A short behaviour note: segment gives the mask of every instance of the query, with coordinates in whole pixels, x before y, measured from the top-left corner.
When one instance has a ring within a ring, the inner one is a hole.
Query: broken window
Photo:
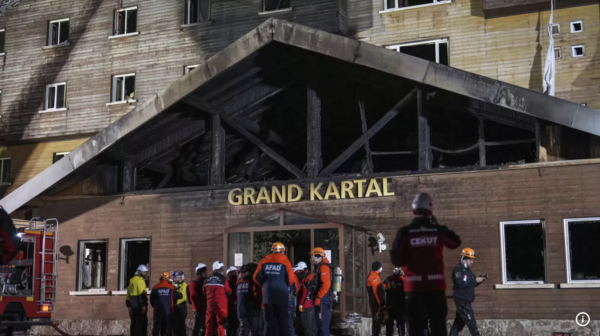
[[[577,58],[585,56],[585,45],[583,44],[579,45],[576,45],[572,46],[572,56],[573,58]]]
[[[206,21],[210,19],[210,0],[186,0],[185,23],[190,24]]]
[[[5,29],[0,29],[0,54],[4,54],[5,52]]]
[[[421,42],[401,44],[387,47],[387,48],[417,57],[445,65],[449,65],[448,48],[448,42],[445,38],[444,39],[436,40]]]
[[[385,10],[396,9],[408,7],[428,5],[433,4],[446,3],[450,3],[450,0],[384,0]]]
[[[263,0],[263,11],[265,12],[278,10],[285,9],[290,7],[290,0]]]
[[[65,108],[66,98],[66,83],[59,83],[55,84],[51,84],[46,86],[46,92],[45,107],[44,111],[50,111]]]
[[[48,40],[47,46],[57,45],[68,42],[69,36],[69,19],[63,19],[61,20],[49,21]]]
[[[579,20],[577,21],[573,21],[570,23],[571,29],[571,33],[578,33],[583,32],[583,20]]]
[[[120,102],[135,101],[135,74],[126,74],[124,75],[117,75],[113,76],[112,83],[112,87],[111,102]]]
[[[71,152],[57,152],[59,153],[54,153],[53,158],[53,163],[57,162],[58,161],[69,154]]]
[[[8,184],[10,183],[11,169],[11,158],[0,158],[0,184]]]
[[[597,243],[600,238],[600,218],[582,218],[578,219],[564,219],[567,266],[568,282],[600,282],[600,249],[597,248]]]
[[[524,221],[513,221],[501,222],[501,240],[503,275],[503,284],[543,284],[546,276],[545,265],[545,246],[543,222],[540,220],[526,220]]]
[[[151,242],[150,238],[134,238],[130,239],[121,239],[120,254],[120,262],[119,275],[120,273],[119,286],[119,290],[126,290],[130,279],[132,278],[140,265],[145,265],[149,268],[150,260],[150,246]]]
[[[191,71],[197,67],[198,67],[198,64],[194,65],[185,66],[184,73],[185,74],[189,73]]]
[[[106,274],[107,248],[107,240],[94,240],[92,241],[80,241],[78,253],[79,263],[77,290],[80,291],[105,291],[107,278]]]
[[[137,7],[131,7],[129,8],[120,9],[115,11],[114,24],[114,35],[122,35],[136,33],[137,31]]]

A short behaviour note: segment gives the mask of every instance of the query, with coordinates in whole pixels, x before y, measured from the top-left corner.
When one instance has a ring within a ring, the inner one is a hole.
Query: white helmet
[[[138,266],[137,271],[138,272],[147,272],[148,270],[148,268],[144,265],[142,264]]]
[[[218,270],[226,266],[221,262],[219,261],[215,261],[213,264],[213,271],[216,270]]]
[[[420,193],[418,194],[417,194],[412,203],[412,208],[413,210],[422,209],[430,211],[432,210],[433,203],[430,195],[426,193]]]
[[[196,266],[195,271],[197,272],[199,269],[206,268],[208,267],[205,265],[206,264],[200,263]]]
[[[294,272],[301,270],[307,269],[308,267],[306,263],[302,261],[300,261],[300,262],[296,264],[294,268],[293,267]]]
[[[233,266],[232,266],[228,268],[226,274],[228,276],[230,272],[239,272],[237,268]]]

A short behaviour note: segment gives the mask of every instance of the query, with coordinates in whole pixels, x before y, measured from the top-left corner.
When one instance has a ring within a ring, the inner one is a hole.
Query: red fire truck
[[[51,326],[53,325],[51,320],[56,300],[58,270],[59,222],[55,219],[32,218],[28,228],[21,228],[17,230],[21,241],[20,247],[14,259],[7,264],[0,266],[0,335],[28,335],[32,326],[46,325]]]

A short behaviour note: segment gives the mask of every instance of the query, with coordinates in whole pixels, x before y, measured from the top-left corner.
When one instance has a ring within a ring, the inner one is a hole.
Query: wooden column
[[[418,165],[419,171],[426,171],[431,169],[432,156],[431,149],[431,135],[430,126],[428,122],[428,113],[425,101],[424,92],[422,89],[418,89],[417,95],[418,117],[418,140],[419,152]]]
[[[316,79],[312,76],[308,83],[307,90],[307,174],[308,178],[313,178],[318,176],[321,168],[321,143],[321,98],[318,96]]]
[[[535,125],[536,153],[536,162],[542,162],[542,139],[541,128],[541,124],[539,120],[535,120]],[[544,150],[544,154],[545,156],[545,152]]]
[[[225,172],[224,166],[225,154],[225,131],[221,125],[221,119],[219,115],[211,115],[211,155],[210,178],[210,185],[217,185],[224,184]]]
[[[479,124],[478,131],[479,137],[478,141],[479,149],[479,162],[481,167],[486,166],[486,158],[485,137],[484,120],[482,117],[478,117]]]
[[[129,160],[122,163],[121,168],[121,184],[120,188],[121,192],[129,192],[135,190],[135,175],[136,171],[135,166],[132,160]]]
[[[544,132],[541,140],[542,146],[545,150],[546,154],[544,159],[544,154],[540,152],[540,155],[545,161],[550,162],[555,161],[559,161],[563,160],[562,153],[561,144],[562,126],[558,125],[544,125],[542,124]]]

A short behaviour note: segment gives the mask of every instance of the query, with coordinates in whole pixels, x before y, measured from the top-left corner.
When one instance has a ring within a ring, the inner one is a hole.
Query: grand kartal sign
[[[256,188],[235,188],[230,191],[228,196],[228,200],[231,205],[267,204],[276,203],[287,203],[300,201],[310,199],[310,201],[333,200],[375,197],[395,196],[394,192],[388,190],[388,178],[380,179],[364,179],[348,180],[340,182],[329,182],[311,183],[305,188],[308,192],[308,196],[305,195],[304,190],[299,184],[292,184],[279,186],[263,187],[257,190]]]

